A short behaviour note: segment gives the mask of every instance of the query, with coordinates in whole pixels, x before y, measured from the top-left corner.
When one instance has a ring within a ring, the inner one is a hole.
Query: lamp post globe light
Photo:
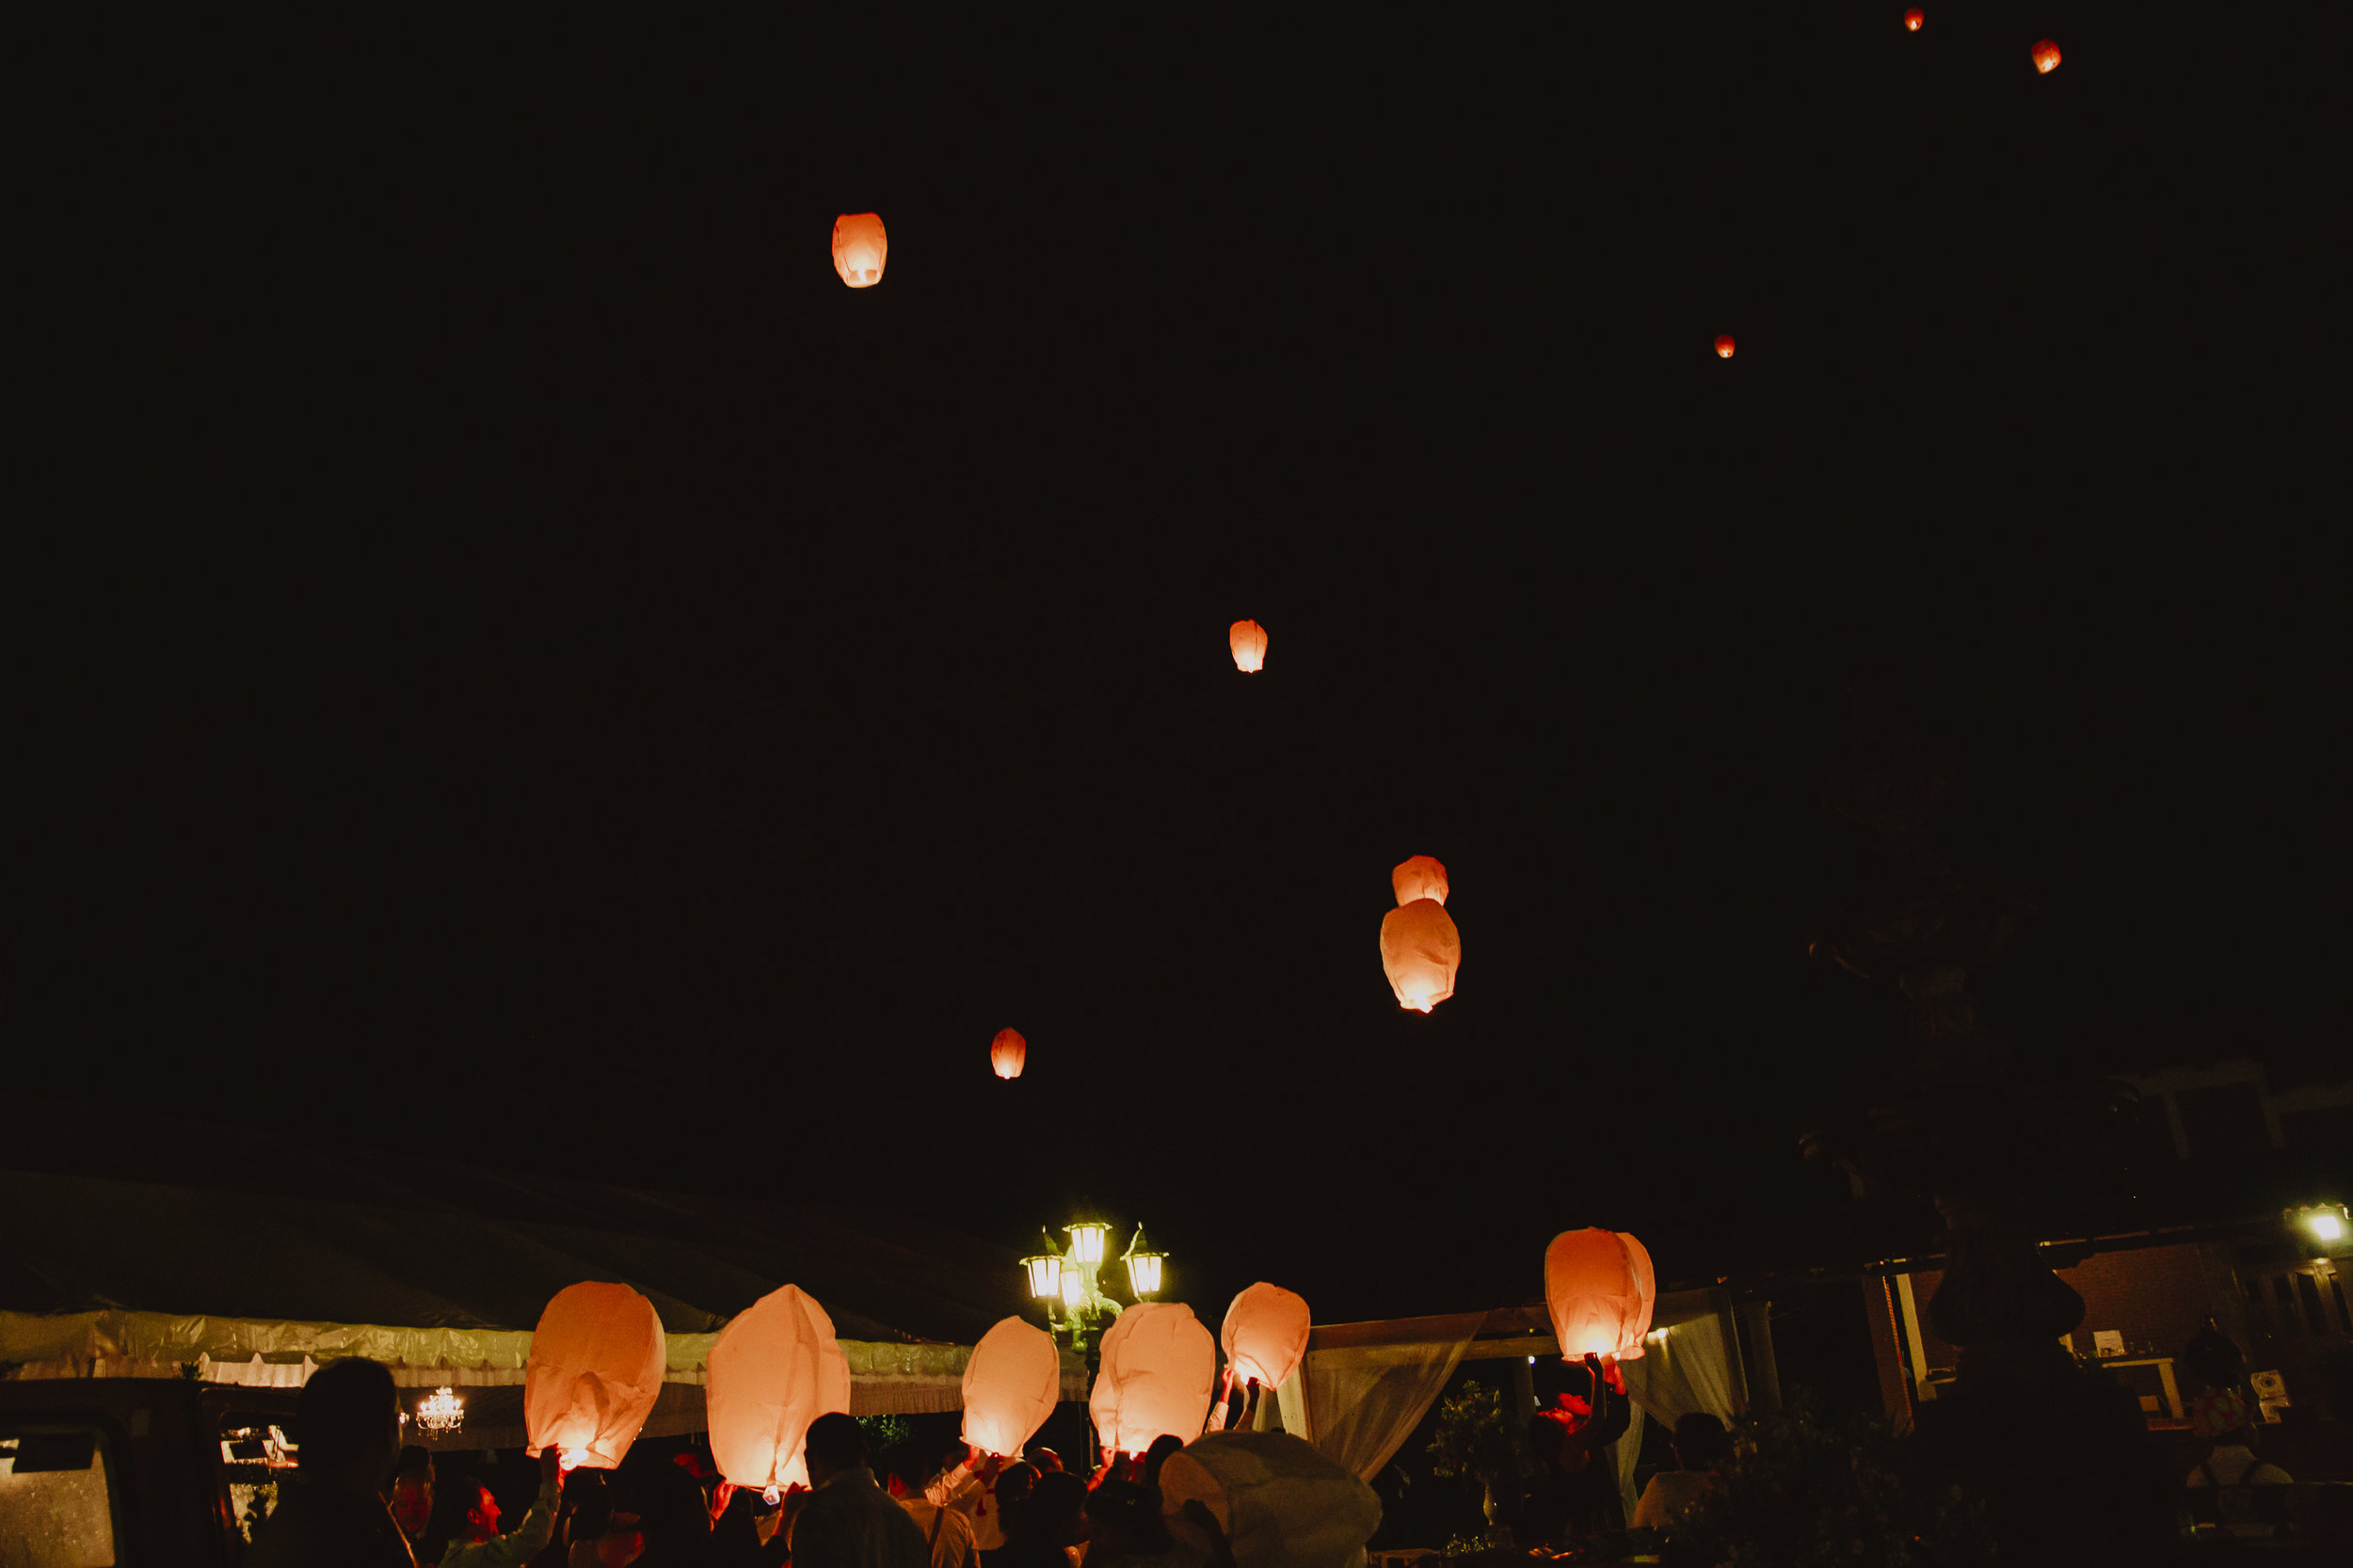
[[[1021,1259],[1030,1296],[1046,1304],[1048,1330],[1092,1362],[1102,1332],[1121,1310],[1121,1304],[1100,1289],[1100,1275],[1109,1254],[1110,1225],[1098,1220],[1080,1219],[1064,1227],[1069,1244],[1058,1250],[1049,1233],[1044,1236],[1045,1252]],[[1131,1293],[1140,1301],[1155,1296],[1160,1288],[1164,1254],[1146,1248],[1140,1224],[1122,1256]]]

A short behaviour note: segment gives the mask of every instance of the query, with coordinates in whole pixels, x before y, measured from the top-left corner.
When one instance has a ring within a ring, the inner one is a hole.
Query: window
[[[112,1568],[116,1561],[109,1458],[101,1433],[92,1426],[24,1426],[0,1434],[0,1564],[8,1568]]]

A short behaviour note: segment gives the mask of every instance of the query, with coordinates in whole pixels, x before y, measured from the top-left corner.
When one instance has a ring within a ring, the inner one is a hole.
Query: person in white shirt
[[[978,1551],[986,1553],[1000,1549],[1004,1544],[1001,1514],[993,1488],[1003,1463],[1000,1458],[968,1448],[962,1462],[947,1468],[922,1490],[925,1500],[937,1507],[950,1508],[963,1514],[970,1525]]]
[[[1730,1440],[1722,1422],[1711,1414],[1690,1413],[1676,1420],[1673,1445],[1680,1469],[1655,1474],[1640,1497],[1630,1528],[1672,1528],[1684,1522],[1702,1502],[1711,1478],[1711,1467],[1733,1457]]]
[[[519,1568],[539,1553],[552,1539],[560,1507],[560,1452],[551,1446],[539,1457],[540,1487],[521,1524],[506,1535],[498,1534],[500,1509],[489,1488],[472,1482],[472,1496],[462,1536],[450,1544],[440,1560],[442,1568]]]
[[[979,1553],[971,1519],[955,1508],[932,1502],[924,1491],[924,1480],[929,1467],[914,1446],[903,1444],[884,1456],[885,1478],[888,1493],[909,1515],[923,1533],[930,1551],[931,1568],[978,1568]]]
[[[2188,1473],[2187,1487],[2226,1489],[2293,1484],[2291,1477],[2283,1469],[2260,1458],[2254,1451],[2255,1433],[2250,1426],[2243,1425],[2219,1435],[2207,1458]],[[2244,1517],[2244,1498],[2218,1499],[2223,1528],[2235,1536],[2250,1538],[2269,1537],[2275,1532],[2271,1524]]]

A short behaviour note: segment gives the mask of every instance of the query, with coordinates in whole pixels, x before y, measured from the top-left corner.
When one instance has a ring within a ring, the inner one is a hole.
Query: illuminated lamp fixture
[[[1075,1310],[1085,1301],[1087,1293],[1085,1277],[1079,1270],[1064,1270],[1060,1282],[1061,1298],[1065,1308]]]
[[[454,1432],[463,1425],[464,1402],[456,1396],[452,1387],[445,1385],[439,1388],[419,1404],[416,1414],[417,1422],[425,1431],[439,1434]]]
[[[1082,1220],[1064,1227],[1071,1239],[1068,1256],[1072,1261],[1083,1265],[1099,1265],[1104,1257],[1109,1226],[1099,1221]]]
[[[1123,1257],[1128,1270],[1131,1292],[1140,1300],[1155,1295],[1161,1288],[1162,1266],[1165,1254],[1144,1248],[1144,1234],[1139,1224],[1132,1240]]]
[[[2353,1217],[2349,1217],[2346,1206],[2340,1204],[2319,1204],[2290,1210],[2287,1216],[2289,1222],[2311,1239],[2326,1246],[2333,1247],[2353,1239]]]
[[[1026,1257],[1021,1261],[1028,1272],[1031,1293],[1035,1299],[1053,1300],[1061,1298],[1062,1258],[1056,1255],[1047,1254]]]

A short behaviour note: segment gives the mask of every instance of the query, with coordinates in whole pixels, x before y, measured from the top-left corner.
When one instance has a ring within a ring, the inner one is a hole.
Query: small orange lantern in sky
[[[1452,995],[1462,952],[1459,932],[1442,904],[1448,889],[1444,867],[1432,856],[1414,856],[1393,870],[1393,888],[1400,904],[1385,917],[1379,936],[1383,967],[1401,1008],[1427,1013]]]
[[[1018,1032],[1007,1027],[995,1036],[990,1048],[990,1064],[997,1077],[1005,1080],[1017,1079],[1022,1073],[1026,1060],[1026,1040]]]
[[[1229,630],[1229,648],[1238,669],[1244,673],[1256,673],[1263,668],[1269,639],[1266,630],[1254,620],[1245,619],[1234,622]]]
[[[2039,73],[2048,73],[2059,64],[2061,56],[2059,49],[2052,40],[2045,39],[2037,42],[2032,48],[2032,59]]]
[[[1735,355],[1735,340],[1729,333],[1718,337],[1715,341],[1715,350],[1721,358],[1729,359]]]
[[[887,235],[883,222],[875,213],[839,216],[833,228],[832,255],[837,271],[845,284],[853,288],[872,287],[882,277],[887,254]]]
[[[1924,22],[1924,10],[1920,8],[1914,7],[1906,10],[1903,20],[1906,29],[1916,32],[1921,29]]]
[[[1591,1353],[1623,1360],[1642,1357],[1655,1304],[1655,1277],[1649,1254],[1632,1235],[1589,1228],[1559,1234],[1547,1247],[1545,1261],[1545,1291],[1561,1354],[1571,1361]]]

